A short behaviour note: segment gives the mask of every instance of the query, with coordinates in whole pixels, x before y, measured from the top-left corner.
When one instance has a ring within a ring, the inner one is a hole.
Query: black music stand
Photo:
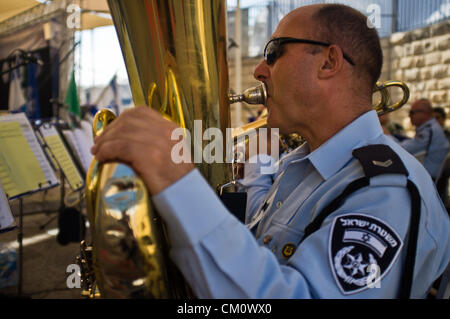
[[[19,221],[17,239],[19,247],[18,250],[18,278],[17,291],[18,297],[22,297],[23,283],[23,268],[24,270],[23,263],[23,217],[24,213],[23,204],[23,197],[33,194],[40,191],[48,189],[49,188],[43,188],[41,184],[39,184],[39,189],[34,191],[18,195],[11,199],[9,199],[8,194],[6,194],[8,200],[12,200],[18,199],[19,203],[19,215],[18,213]],[[50,186],[52,187],[56,185]]]
[[[35,133],[43,137],[40,139],[41,147],[45,150],[45,154],[50,160],[50,157],[54,160],[49,162],[57,166],[53,167],[60,172],[61,183],[60,196],[60,204],[58,210],[58,215],[51,218],[45,223],[39,227],[41,230],[57,218],[59,219],[58,224],[60,232],[58,235],[57,240],[61,245],[65,245],[74,240],[70,232],[69,239],[61,234],[68,234],[67,229],[64,225],[68,225],[66,216],[73,216],[69,206],[67,208],[65,201],[65,181],[67,180],[68,184],[72,187],[69,180],[66,176],[62,166],[58,160],[49,144],[46,141],[42,132],[37,128]],[[53,123],[43,123],[44,127],[47,125],[54,126],[68,155],[72,161],[81,178],[84,179],[85,177],[82,173],[81,165],[76,158],[64,136],[61,131],[61,127]],[[82,215],[81,203],[80,202],[79,217],[78,223],[80,228],[78,235],[80,239],[84,238],[85,233],[84,226],[84,219]],[[78,191],[84,185],[77,189],[73,189],[73,191]],[[61,228],[66,231],[61,232]]]

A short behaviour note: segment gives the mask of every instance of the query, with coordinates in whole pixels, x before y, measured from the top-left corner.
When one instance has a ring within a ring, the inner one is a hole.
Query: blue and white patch
[[[346,295],[360,292],[366,289],[379,287],[380,283],[383,278],[389,271],[397,258],[403,245],[403,242],[396,232],[388,225],[382,221],[372,216],[360,214],[348,214],[337,217],[333,222],[330,233],[329,254],[329,259],[334,277],[342,293]]]

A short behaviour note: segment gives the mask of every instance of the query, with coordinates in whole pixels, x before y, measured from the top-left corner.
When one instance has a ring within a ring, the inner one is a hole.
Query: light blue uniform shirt
[[[199,298],[397,298],[406,250],[402,248],[389,269],[381,278],[379,285],[356,293],[344,294],[337,281],[330,254],[331,230],[337,219],[349,214],[360,214],[383,222],[405,242],[411,211],[410,195],[406,188],[406,177],[399,175],[384,175],[371,178],[371,185],[352,194],[338,209],[325,219],[320,229],[311,235],[298,247],[306,227],[322,209],[341,193],[350,182],[364,176],[362,167],[352,155],[352,150],[370,144],[387,144],[399,155],[410,174],[409,177],[417,186],[421,195],[421,214],[412,294],[413,298],[423,298],[433,282],[444,270],[450,259],[449,233],[450,227],[449,219],[429,175],[416,159],[383,134],[375,110],[363,114],[310,154],[306,143],[280,161],[280,170],[272,176],[249,173],[245,179],[248,189],[249,202],[255,200],[261,206],[267,206],[265,211],[249,204],[247,221],[260,220],[251,230],[229,213],[211,188],[196,169],[153,198],[155,204],[166,223],[172,248],[171,256]],[[290,258],[283,257],[283,251],[288,243],[296,248]]]
[[[437,121],[433,118],[416,128],[416,136],[412,139],[407,139],[401,142],[400,145],[413,155],[418,155],[423,152],[424,158],[423,165],[429,173],[434,179],[438,178],[450,147],[449,143],[444,132]]]

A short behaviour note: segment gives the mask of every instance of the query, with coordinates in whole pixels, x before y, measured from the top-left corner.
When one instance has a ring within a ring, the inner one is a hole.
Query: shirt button
[[[270,243],[272,239],[272,236],[270,235],[266,235],[263,240],[263,243],[266,245]]]
[[[276,206],[278,208],[280,208],[282,205],[283,204],[282,201],[277,201]]]

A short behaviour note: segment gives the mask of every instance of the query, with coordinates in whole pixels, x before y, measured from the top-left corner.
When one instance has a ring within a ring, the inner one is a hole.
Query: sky
[[[81,44],[78,48],[76,54],[76,65],[80,67],[78,79],[79,85],[84,87],[97,86],[106,86],[117,71],[117,80],[120,84],[128,82],[127,74],[119,43],[114,26],[98,27],[93,30],[82,31],[77,35],[81,37]],[[82,53],[80,59],[80,49]]]

